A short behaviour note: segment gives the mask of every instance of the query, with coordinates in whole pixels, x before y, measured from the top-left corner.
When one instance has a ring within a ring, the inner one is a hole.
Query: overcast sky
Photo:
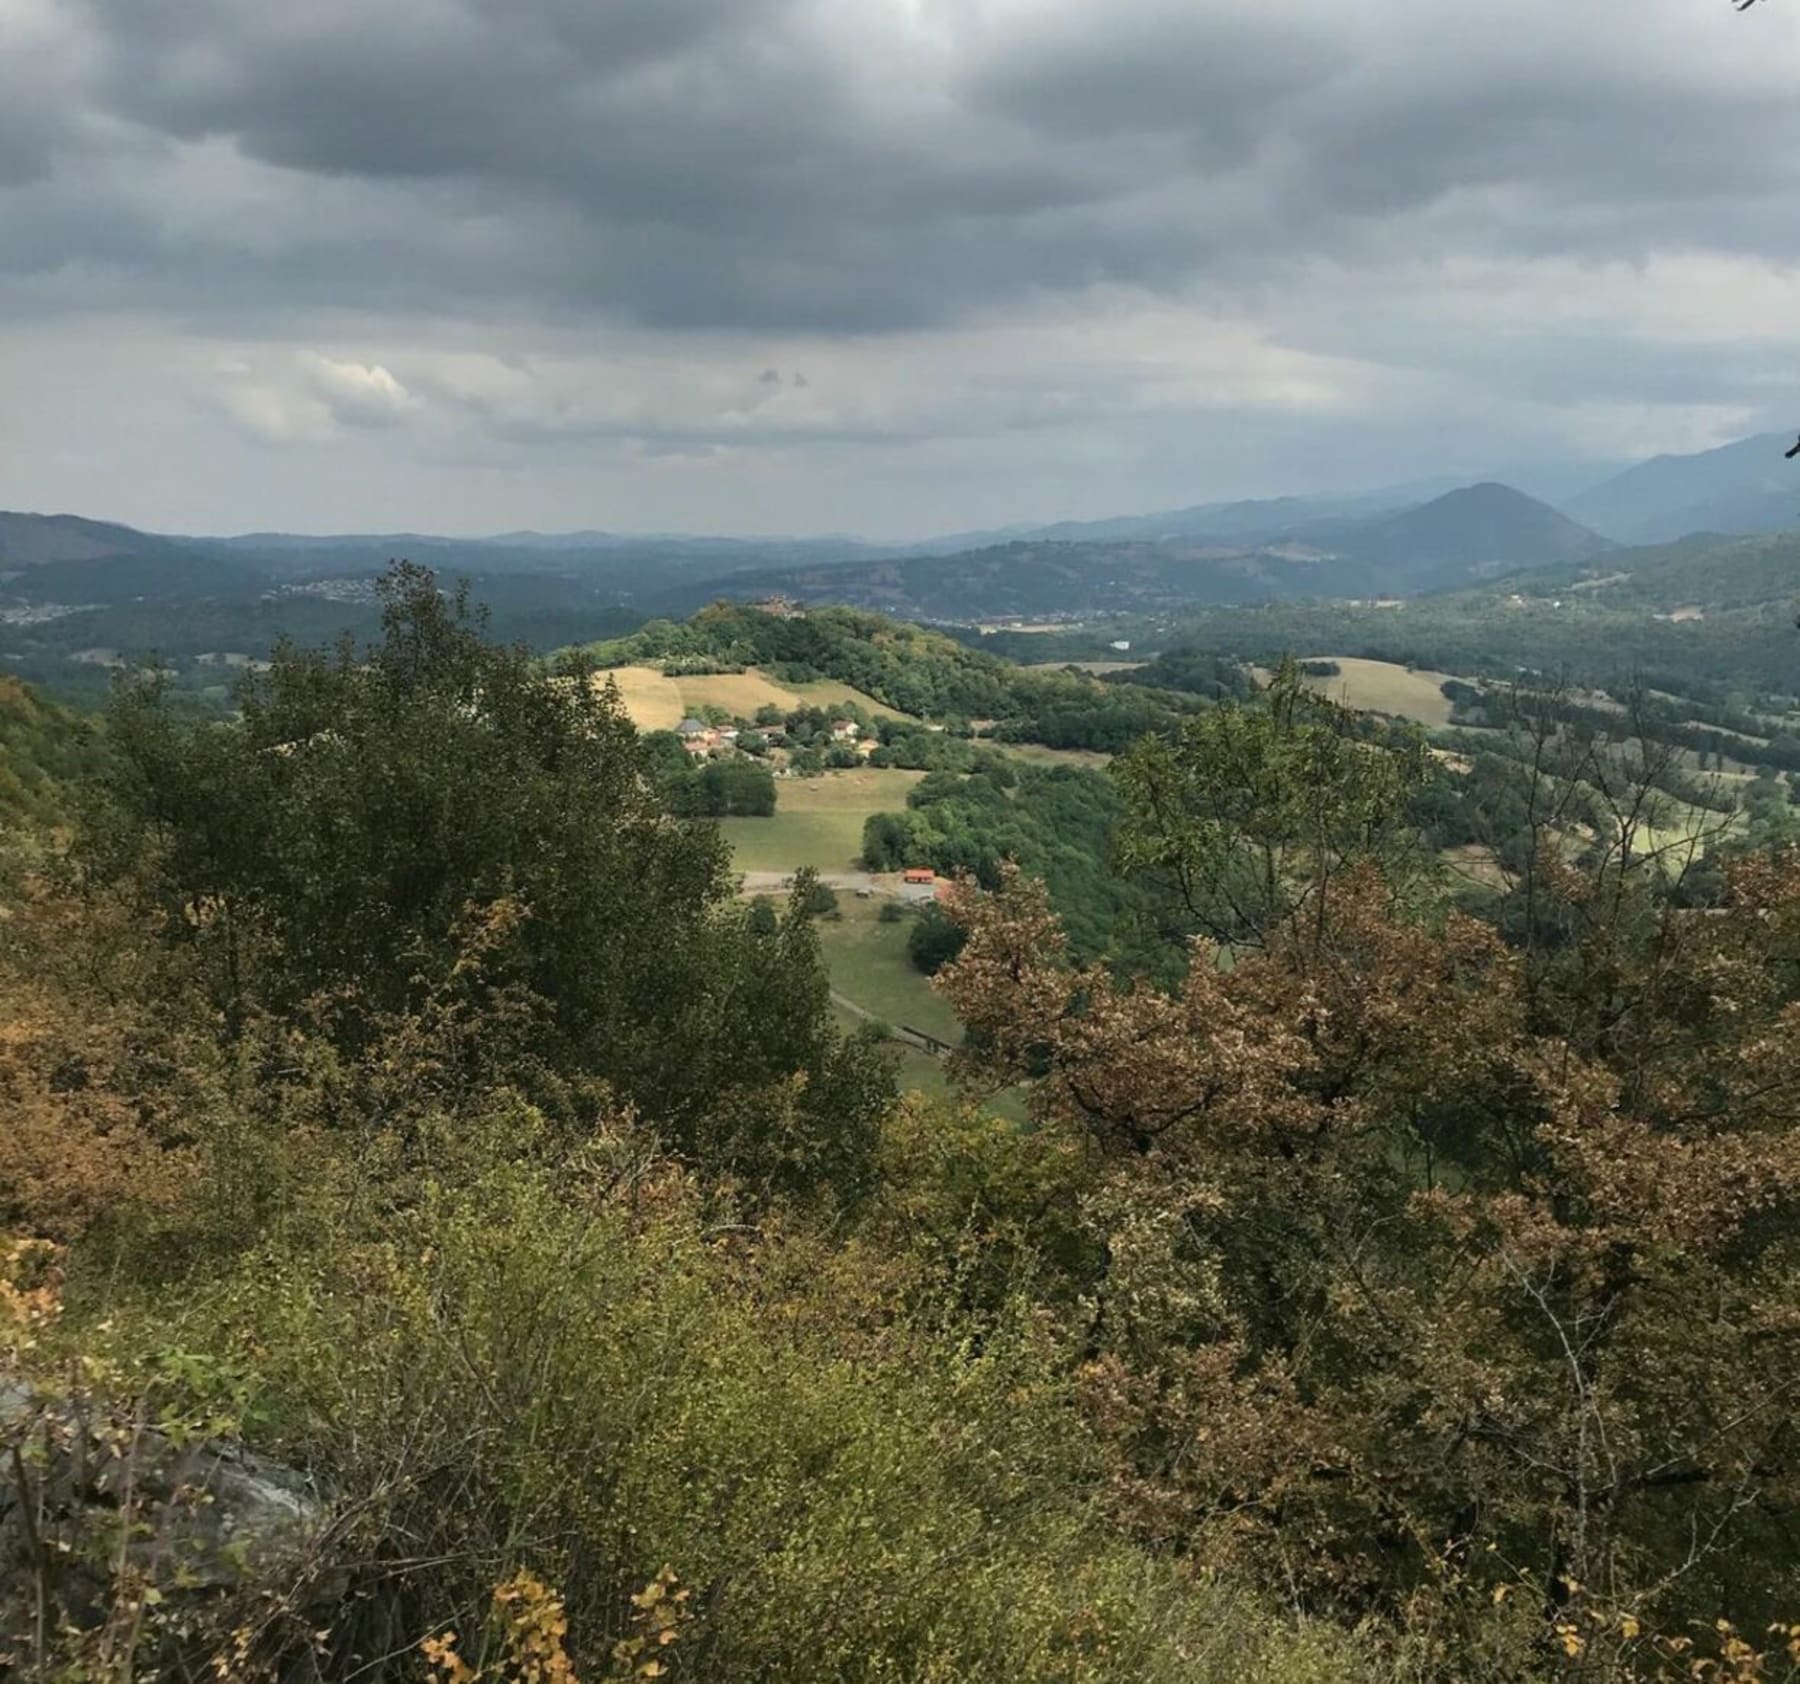
[[[1231,496],[1349,487],[1556,458],[1612,459],[1709,446],[1800,414],[1800,3],[1766,0],[1741,17],[1723,0],[291,0],[0,0],[0,507],[85,512],[167,530],[500,530],[522,526],[919,535],[980,525],[1141,511]]]

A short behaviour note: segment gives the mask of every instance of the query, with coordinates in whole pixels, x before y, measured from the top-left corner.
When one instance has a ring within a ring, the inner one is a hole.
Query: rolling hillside
[[[0,674],[0,832],[13,825],[51,823],[66,817],[69,782],[96,767],[105,748],[92,722],[58,706],[12,678]]]
[[[1420,506],[1352,527],[1339,537],[1339,547],[1368,571],[1371,585],[1385,594],[1404,595],[1525,568],[1587,559],[1610,549],[1610,542],[1547,505],[1509,487],[1489,482],[1458,489]]]
[[[1608,550],[1609,542],[1546,505],[1506,486],[1485,484],[1455,490],[1416,507],[1369,518],[1303,521],[1286,540],[1239,544],[1195,538],[1164,541],[1022,540],[952,556],[925,556],[833,567],[749,572],[712,582],[711,593],[741,598],[777,593],[810,602],[841,601],[907,618],[943,622],[1161,612],[1199,604],[1243,604],[1300,599],[1405,596],[1533,566],[1583,560]],[[693,606],[708,593],[704,587],[670,605]]]
[[[1762,434],[1696,455],[1663,455],[1639,464],[1564,503],[1571,516],[1624,543],[1662,543],[1696,533],[1737,534],[1778,531],[1800,526],[1800,476],[1783,455],[1793,438],[1787,434]]]
[[[1800,533],[1733,538],[1697,537],[1674,544],[1608,551],[1584,562],[1534,569],[1380,608],[1357,604],[1277,603],[1254,609],[1197,608],[1179,621],[1179,631],[1199,648],[1223,656],[1261,661],[1279,653],[1321,651],[1506,678],[1521,671],[1566,672],[1605,682],[1641,676],[1660,686],[1707,692],[1800,693]]]
[[[1742,537],[1697,536],[1673,543],[1611,552],[1591,564],[1542,570],[1507,582],[1502,594],[1538,599],[1576,594],[1589,596],[1604,609],[1672,614],[1686,610],[1690,619],[1772,606],[1783,609],[1800,598],[1800,533],[1768,533]]]

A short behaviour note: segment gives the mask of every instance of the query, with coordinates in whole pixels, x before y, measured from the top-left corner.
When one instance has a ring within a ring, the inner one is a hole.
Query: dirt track
[[[934,887],[905,884],[897,873],[878,874],[863,871],[819,873],[819,881],[835,890],[848,893],[864,893],[922,903],[934,897]],[[741,873],[741,892],[747,895],[780,895],[790,886],[794,874],[790,872],[764,870]]]

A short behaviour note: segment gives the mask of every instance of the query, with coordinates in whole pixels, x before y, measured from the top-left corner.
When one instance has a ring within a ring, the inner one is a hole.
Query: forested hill
[[[796,667],[850,684],[899,710],[925,717],[995,717],[1006,710],[1016,669],[1010,663],[968,648],[943,633],[857,609],[828,607],[801,614],[776,612],[722,601],[711,604],[685,621],[656,620],[625,637],[590,645],[587,652],[604,667],[652,661],[675,670],[749,666]]]
[[[12,570],[85,562],[108,558],[168,553],[175,546],[168,540],[123,525],[70,515],[43,515],[0,510],[0,566]]]
[[[0,673],[0,828],[52,821],[66,816],[74,783],[98,767],[104,744],[93,722],[55,704],[16,679]]]
[[[781,613],[717,602],[684,622],[655,621],[626,638],[589,646],[584,652],[604,668],[647,664],[675,673],[761,668],[777,679],[801,682],[827,677],[848,685],[901,712],[939,725],[976,723],[997,739],[1116,753],[1148,732],[1165,729],[1214,699],[1247,695],[1252,687],[1247,669],[1232,660],[1202,661],[1167,688],[1110,685],[1075,669],[1025,667],[967,646],[944,633],[857,609],[830,606],[802,613]]]
[[[1519,671],[1564,672],[1601,682],[1638,677],[1694,694],[1738,688],[1792,695],[1800,683],[1800,533],[1742,537],[1698,536],[1668,545],[1608,552],[1586,562],[1536,569],[1460,589],[1377,606],[1351,603],[1295,603],[1197,611],[1159,625],[1156,632],[1230,658],[1262,660],[1286,650],[1364,656],[1447,671],[1509,677]],[[1079,647],[1084,656],[1104,646],[1096,634]],[[1056,639],[1057,653],[1068,653],[1075,639]]]
[[[1329,565],[1329,556],[1298,543],[1267,547],[1194,540],[1143,542],[1019,540],[958,555],[913,557],[839,567],[756,571],[670,593],[669,606],[679,612],[714,594],[749,600],[768,595],[788,596],[807,603],[843,602],[909,619],[948,623],[1116,612],[1150,612],[1199,603],[1251,603],[1274,599],[1334,594],[1349,576]]]
[[[1403,596],[1530,567],[1590,558],[1610,548],[1608,542],[1550,507],[1508,487],[1489,483],[1462,488],[1406,510],[1356,518],[1316,518],[1290,524],[1280,533],[1241,537],[1022,539],[957,555],[929,555],[832,566],[746,571],[710,588],[742,600],[775,593],[808,602],[838,601],[935,622],[1162,611],[1197,604],[1245,604],[1287,599]],[[671,593],[672,604],[693,604],[705,586]]]
[[[1504,600],[1516,594],[1532,600],[1590,594],[1603,606],[1621,611],[1727,613],[1800,602],[1800,533],[1788,532],[1739,537],[1699,534],[1669,544],[1614,551],[1592,563],[1546,568],[1499,583],[1478,595]]]
[[[1587,560],[1610,548],[1608,541],[1547,505],[1506,486],[1489,482],[1454,490],[1426,504],[1344,529],[1337,541],[1345,553],[1369,571],[1372,579],[1386,594],[1403,595],[1520,568]]]

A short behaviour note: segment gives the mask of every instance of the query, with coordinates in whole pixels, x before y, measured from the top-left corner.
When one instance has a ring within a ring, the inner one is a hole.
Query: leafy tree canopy
[[[852,1190],[864,1173],[891,1082],[871,1050],[838,1037],[803,900],[770,936],[757,936],[734,901],[725,848],[713,826],[671,821],[646,748],[610,690],[577,658],[546,678],[524,649],[493,644],[464,592],[441,595],[430,572],[401,564],[384,583],[383,640],[369,651],[280,649],[268,673],[245,678],[239,717],[225,724],[183,720],[154,679],[121,689],[111,715],[121,761],[87,855],[101,877],[131,874],[172,940],[193,950],[223,1020],[238,1027],[257,1014],[322,1016],[338,1044],[353,1051],[468,969],[472,932],[481,931],[483,997],[513,999],[530,1015],[532,1063],[557,1074],[602,1080],[686,1146],[750,1173],[800,1181],[823,1173]],[[466,1057],[493,1060],[505,1050],[484,1040]]]

